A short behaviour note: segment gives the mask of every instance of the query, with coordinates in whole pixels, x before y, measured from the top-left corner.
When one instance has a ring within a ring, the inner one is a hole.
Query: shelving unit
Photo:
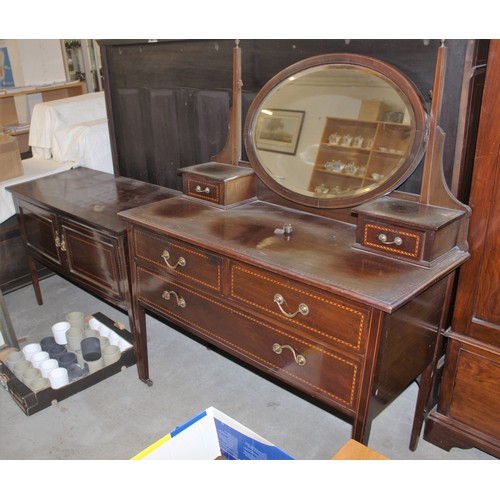
[[[34,94],[41,94],[42,102],[47,102],[80,95],[85,92],[84,82],[77,81],[65,84],[21,88],[8,90],[4,93],[0,93],[0,129],[3,127],[9,127],[23,125],[19,119],[19,114],[16,105],[16,99],[22,98]],[[21,153],[25,152],[29,150],[28,140],[29,132],[29,124],[24,124],[21,130],[9,132],[13,136],[17,137]]]
[[[325,126],[315,163],[309,189],[319,194],[344,193],[367,188],[372,184],[377,184],[402,165],[412,144],[411,126],[400,123],[337,118],[327,117]]]

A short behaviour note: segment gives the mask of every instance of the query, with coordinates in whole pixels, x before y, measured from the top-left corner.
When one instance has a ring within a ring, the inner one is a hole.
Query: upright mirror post
[[[430,124],[430,130],[428,143],[422,178],[422,185],[420,197],[420,202],[424,204],[434,205],[457,209],[465,209],[466,207],[455,198],[448,187],[444,178],[442,159],[445,136],[444,132],[439,125],[439,120],[443,95],[446,64],[446,47],[443,43],[438,50],[432,97],[432,105],[429,118]]]
[[[233,70],[232,93],[232,103],[230,115],[230,121],[228,129],[228,137],[225,145],[222,151],[213,157],[212,161],[236,166],[241,159],[241,150],[242,146],[241,141],[241,94],[242,90],[241,65],[241,49],[239,46],[239,40],[236,40],[236,44],[233,50]]]

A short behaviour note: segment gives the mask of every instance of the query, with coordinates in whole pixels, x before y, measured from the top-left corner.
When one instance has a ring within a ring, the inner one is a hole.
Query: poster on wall
[[[8,53],[8,49],[5,47],[0,49],[0,88],[14,87],[14,82],[12,70]]]

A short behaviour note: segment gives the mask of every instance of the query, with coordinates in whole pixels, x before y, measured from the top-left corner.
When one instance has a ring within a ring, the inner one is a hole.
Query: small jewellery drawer
[[[459,232],[466,215],[465,211],[449,209],[386,196],[364,204],[354,208],[352,212],[358,216],[355,247],[383,255],[389,255],[395,258],[427,267],[432,267],[442,257],[457,246]]]
[[[220,204],[223,204],[223,194],[224,186],[223,182],[220,182],[208,180],[201,177],[189,175],[191,176],[186,176],[185,183],[185,194],[198,198]]]
[[[262,270],[233,262],[231,266],[230,281],[230,297],[244,304],[253,311],[268,314],[312,335],[334,347],[338,347],[339,342],[342,346],[353,350],[357,353],[364,353],[364,341],[368,326],[369,308],[347,301],[336,296]]]
[[[424,233],[386,224],[380,224],[373,222],[366,222],[362,230],[362,245],[380,250],[391,254],[395,254],[416,260],[420,260],[422,252],[424,240]]]
[[[224,206],[228,206],[240,203],[255,197],[255,179],[253,170],[249,168],[214,162],[203,163],[205,164],[194,165],[180,169],[182,176],[183,193],[198,199]]]
[[[193,246],[178,241],[174,239],[154,234],[140,228],[134,227],[133,232],[133,244],[134,254],[138,265],[143,265],[156,269],[162,273],[166,273],[185,278],[192,283],[218,291],[221,289],[221,280],[222,258]]]
[[[357,362],[298,335],[292,334],[285,328],[277,328],[246,313],[209,297],[180,283],[156,275],[145,269],[137,269],[138,297],[140,301],[172,321],[183,326],[227,351],[248,362],[261,368],[293,386],[315,397],[334,404],[350,411],[354,411],[358,390],[359,366]]]

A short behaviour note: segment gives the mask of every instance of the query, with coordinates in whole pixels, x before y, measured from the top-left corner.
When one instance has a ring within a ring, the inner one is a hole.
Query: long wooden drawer
[[[356,405],[360,367],[358,363],[336,352],[299,335],[292,334],[285,328],[281,329],[258,319],[247,313],[229,306],[223,302],[206,296],[182,283],[159,276],[147,269],[137,268],[137,299],[147,307],[154,310],[165,317],[197,334],[242,359],[261,368],[306,393],[336,406],[349,413],[353,413]]]
[[[230,273],[230,296],[255,311],[263,312],[281,320],[295,327],[320,337],[335,348],[339,343],[359,354],[364,353],[368,324],[369,308],[353,303],[330,294],[319,291],[313,288],[268,272],[249,266],[232,262]]]
[[[167,273],[177,277],[182,277],[194,285],[205,287],[220,292],[222,285],[222,258],[193,246],[168,237],[158,235],[134,226],[133,233],[133,243],[134,254],[138,265],[143,265],[159,271],[162,275]]]

